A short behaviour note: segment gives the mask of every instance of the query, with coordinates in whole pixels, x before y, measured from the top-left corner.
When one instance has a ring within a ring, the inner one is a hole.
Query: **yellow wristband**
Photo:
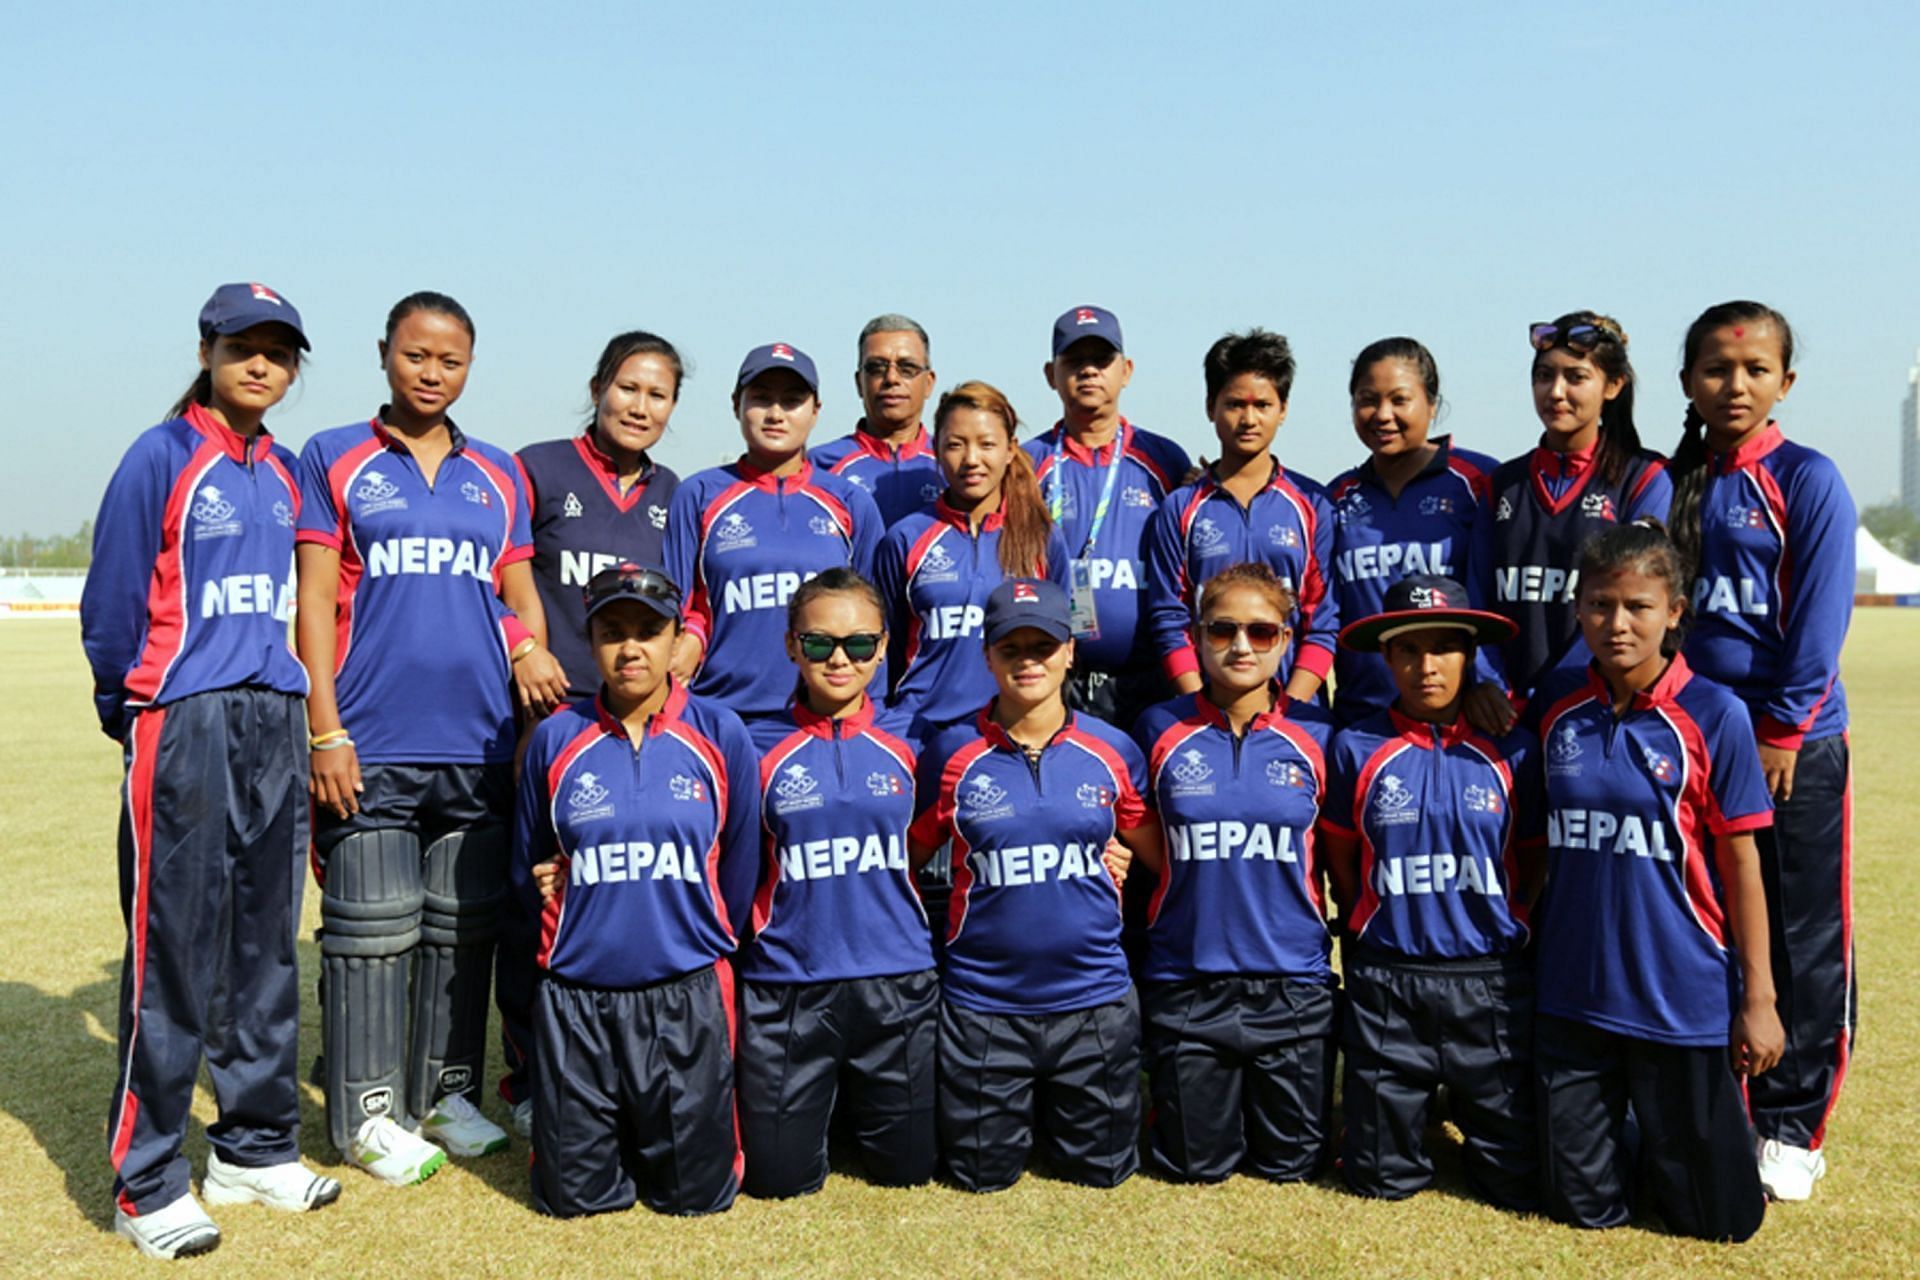
[[[317,735],[310,736],[309,741],[310,747],[318,747],[325,743],[347,736],[348,732],[345,728],[340,728]]]

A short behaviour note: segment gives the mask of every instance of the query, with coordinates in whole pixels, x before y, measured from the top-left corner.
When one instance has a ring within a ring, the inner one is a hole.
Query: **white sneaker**
[[[445,1153],[404,1128],[387,1116],[375,1116],[364,1121],[354,1136],[348,1156],[349,1161],[392,1185],[405,1186],[422,1182],[439,1170],[447,1160]]]
[[[533,1132],[533,1102],[530,1097],[512,1105],[512,1123],[515,1130],[523,1139],[531,1140]]]
[[[509,1144],[509,1136],[505,1131],[484,1116],[464,1094],[447,1094],[419,1123],[418,1132],[445,1147],[450,1154],[462,1157],[478,1157],[505,1150]]]
[[[1758,1166],[1761,1183],[1768,1197],[1775,1201],[1804,1201],[1810,1199],[1815,1183],[1827,1172],[1823,1152],[1793,1146],[1774,1139],[1766,1139],[1759,1143]]]
[[[217,1247],[221,1239],[220,1231],[189,1192],[156,1211],[134,1216],[117,1207],[114,1220],[114,1232],[130,1241],[147,1257],[171,1259],[208,1253]]]
[[[210,1152],[201,1191],[207,1203],[213,1205],[256,1203],[294,1212],[316,1209],[332,1203],[341,1195],[341,1184],[334,1179],[314,1173],[297,1160],[261,1167],[238,1166],[225,1162],[214,1152]]]

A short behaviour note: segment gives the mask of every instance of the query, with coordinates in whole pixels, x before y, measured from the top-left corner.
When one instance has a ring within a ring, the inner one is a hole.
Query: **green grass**
[[[317,1215],[290,1216],[251,1206],[219,1212],[226,1243],[194,1273],[489,1275],[563,1274],[1234,1275],[1311,1274],[1388,1276],[1613,1275],[1714,1271],[1729,1275],[1906,1275],[1920,1267],[1920,954],[1913,939],[1920,889],[1910,850],[1920,823],[1920,791],[1909,758],[1920,734],[1920,611],[1870,610],[1858,615],[1847,665],[1857,765],[1856,899],[1864,1029],[1853,1073],[1830,1133],[1831,1171],[1811,1204],[1774,1207],[1757,1239],[1742,1247],[1703,1246],[1642,1228],[1589,1234],[1495,1211],[1467,1198],[1451,1154],[1439,1188],[1403,1204],[1364,1203],[1325,1183],[1280,1188],[1242,1177],[1212,1188],[1174,1186],[1143,1175],[1106,1194],[1031,1176],[1007,1193],[978,1198],[943,1187],[888,1191],[836,1174],[821,1195],[788,1204],[743,1200],[727,1215],[686,1222],[635,1212],[566,1224],[540,1218],[527,1205],[524,1150],[456,1165],[418,1189],[390,1189],[336,1163],[326,1143],[318,1091],[302,1086],[305,1155],[346,1183],[342,1201]],[[156,1274],[111,1232],[104,1119],[114,1071],[112,1032],[123,931],[118,914],[114,847],[119,751],[96,733],[75,623],[39,620],[0,624],[0,1270],[22,1274]],[[303,1062],[319,1044],[310,980],[318,956],[303,943]],[[203,1087],[187,1152],[200,1169],[212,1102]],[[307,926],[316,922],[317,894],[307,894]]]

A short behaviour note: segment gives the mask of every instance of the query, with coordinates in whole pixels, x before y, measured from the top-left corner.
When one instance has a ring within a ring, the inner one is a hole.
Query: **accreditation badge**
[[[1069,615],[1071,628],[1075,639],[1098,639],[1099,633],[1096,598],[1092,582],[1091,561],[1082,558],[1070,561]]]

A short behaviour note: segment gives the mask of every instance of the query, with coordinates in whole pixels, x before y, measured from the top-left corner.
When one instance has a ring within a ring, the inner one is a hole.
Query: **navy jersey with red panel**
[[[500,568],[533,555],[527,501],[519,468],[512,456],[447,424],[452,447],[430,484],[406,445],[375,420],[319,432],[307,442],[299,460],[302,497],[297,540],[333,548],[341,554],[337,606],[336,690],[339,712],[362,763],[490,763],[511,760],[516,742],[506,610],[497,597]]]
[[[531,503],[532,568],[546,619],[548,648],[561,664],[576,695],[589,695],[600,682],[586,635],[583,589],[593,574],[624,560],[647,566],[664,566],[663,550],[670,501],[679,481],[675,472],[645,459],[637,481],[622,493],[617,465],[586,434],[528,445],[517,453]]]
[[[1157,655],[1169,679],[1198,672],[1199,664],[1189,631],[1203,583],[1221,570],[1240,562],[1265,563],[1296,595],[1296,607],[1289,621],[1295,637],[1283,673],[1299,666],[1323,678],[1332,670],[1340,616],[1339,604],[1328,587],[1334,547],[1333,517],[1325,492],[1315,481],[1286,471],[1275,459],[1269,483],[1245,506],[1208,474],[1170,494],[1148,529],[1149,612]]]
[[[1768,827],[1773,814],[1747,712],[1729,690],[1692,672],[1684,657],[1675,657],[1662,677],[1616,717],[1604,680],[1594,670],[1557,672],[1538,694],[1547,804],[1548,883],[1538,911],[1538,1011],[1633,1037],[1681,1046],[1724,1046],[1741,987],[1714,850],[1719,839]]]
[[[1101,720],[1075,713],[1034,760],[983,710],[975,720],[952,725],[927,744],[918,764],[918,814],[911,832],[916,843],[938,847],[951,839],[953,879],[943,965],[944,993],[957,1006],[983,1014],[1042,1015],[1086,1009],[1122,1000],[1132,985],[1121,944],[1121,892],[1103,863],[1106,844],[1118,831],[1141,827],[1153,816],[1144,797],[1145,762],[1134,742]]]
[[[1279,976],[1321,983],[1331,983],[1330,943],[1313,834],[1326,778],[1325,749],[1333,726],[1328,712],[1277,693],[1275,709],[1255,718],[1238,737],[1221,711],[1201,693],[1186,695],[1149,708],[1134,729],[1148,763],[1149,794],[1166,834],[1167,867],[1150,902],[1145,981],[1178,982],[1209,975]]]
[[[922,427],[915,438],[897,447],[860,429],[865,419],[852,433],[809,451],[813,465],[852,482],[872,498],[885,526],[890,528],[908,516],[925,509],[944,491],[945,483],[927,431]]]
[[[1565,455],[1541,448],[1502,464],[1493,475],[1490,493],[1477,518],[1468,581],[1476,606],[1505,615],[1519,627],[1519,635],[1506,645],[1486,651],[1510,692],[1529,697],[1546,673],[1557,668],[1582,668],[1588,660],[1576,620],[1577,563],[1581,546],[1591,537],[1640,517],[1667,518],[1673,487],[1661,456],[1642,450],[1627,459],[1619,483],[1608,485],[1593,464],[1598,445]]]
[[[941,726],[969,717],[994,696],[997,687],[987,668],[983,651],[984,608],[988,595],[1006,578],[998,557],[1004,511],[990,513],[976,535],[967,514],[951,508],[942,496],[928,509],[909,516],[889,530],[875,557],[874,580],[888,609],[892,687],[887,704],[925,726]],[[1063,535],[1053,530],[1039,575],[1067,587],[1069,555]]]
[[[853,483],[804,462],[792,475],[777,476],[744,460],[698,473],[679,485],[669,509],[664,568],[685,593],[684,625],[703,642],[705,657],[692,689],[748,718],[782,715],[794,686],[794,672],[783,656],[788,600],[801,584],[827,569],[849,566],[869,577],[883,527],[873,501]]]
[[[1772,423],[1732,453],[1713,455],[1700,505],[1700,566],[1692,590],[1693,614],[1684,649],[1694,670],[1731,688],[1751,710],[1761,742],[1797,750],[1805,739],[1844,733],[1849,718],[1838,666],[1853,607],[1856,510],[1837,468],[1826,456],[1784,438],[1777,424]]]
[[[869,697],[853,715],[838,719],[823,717],[795,702],[785,718],[754,721],[749,729],[760,752],[761,828],[765,856],[753,909],[753,938],[741,954],[738,969],[743,979],[772,983],[807,983],[894,976],[930,969],[933,962],[927,917],[908,860],[907,832],[915,814],[915,754],[895,717],[877,714]]]
[[[1187,453],[1171,440],[1136,427],[1123,418],[1115,440],[1092,450],[1071,439],[1061,423],[1023,445],[1034,461],[1041,490],[1072,557],[1088,560],[1099,630],[1098,636],[1077,639],[1077,662],[1102,672],[1120,672],[1137,659],[1150,661],[1154,656],[1146,601],[1151,569],[1146,565],[1147,527],[1155,511],[1192,466]],[[1104,515],[1099,515],[1103,496],[1110,491]]]
[[[288,645],[287,628],[294,604],[293,535],[302,500],[294,475],[294,456],[264,432],[245,439],[196,404],[184,415],[146,430],[131,444],[108,485],[94,528],[92,562],[81,597],[81,629],[103,728],[117,738],[124,735],[127,709],[164,704],[210,690],[251,685],[304,697],[308,689],[306,674]]]
[[[735,950],[750,914],[759,861],[759,760],[746,728],[730,710],[694,696],[677,684],[636,741],[598,698],[572,702],[536,726],[525,757],[516,802],[510,878],[531,919],[540,921],[536,963],[543,970],[569,982],[609,989],[637,988],[705,968]],[[541,903],[530,869],[549,859],[559,861],[559,888],[553,901]]]
[[[1519,848],[1542,840],[1537,740],[1525,730],[1492,739],[1473,729],[1463,717],[1447,727],[1414,720],[1389,707],[1342,730],[1334,739],[1328,762],[1329,785],[1321,823],[1327,831],[1356,841],[1359,849],[1357,896],[1348,924],[1349,935],[1370,946],[1414,960],[1463,959],[1521,951],[1528,941],[1528,912],[1517,900]]]
[[[1340,617],[1349,622],[1382,612],[1386,589],[1411,574],[1431,575],[1469,582],[1475,517],[1488,494],[1498,463],[1487,455],[1453,447],[1450,437],[1436,438],[1437,452],[1395,497],[1379,479],[1371,460],[1338,476],[1327,489],[1334,520],[1331,586]],[[1343,723],[1352,723],[1390,705],[1398,693],[1385,662],[1379,655],[1338,649],[1335,658],[1335,710]]]

